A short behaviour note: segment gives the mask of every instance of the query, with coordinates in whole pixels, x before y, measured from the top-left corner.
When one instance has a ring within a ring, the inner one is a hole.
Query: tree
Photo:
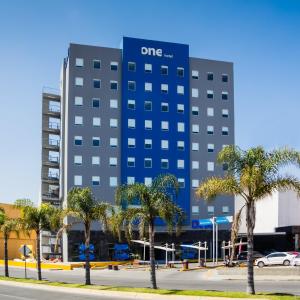
[[[106,229],[108,221],[107,220],[108,211],[110,207],[110,205],[106,203],[97,201],[93,195],[90,188],[74,188],[69,191],[67,199],[67,205],[68,215],[74,217],[83,222],[84,227],[85,247],[85,285],[91,285],[90,272],[90,241],[91,223],[94,221],[100,221],[102,224],[104,229]]]
[[[10,218],[6,215],[4,209],[0,207],[0,232],[2,232],[4,240],[4,255],[5,273],[5,277],[9,277],[8,262],[8,241],[10,234],[14,232],[18,237],[19,231],[19,226],[20,222],[16,219]]]
[[[248,252],[247,261],[248,268],[247,281],[247,292],[251,294],[255,294],[253,269],[253,233],[255,225],[255,203],[259,200],[277,190],[286,190],[291,189],[297,191],[300,195],[300,182],[296,177],[289,175],[282,175],[281,168],[292,164],[299,165],[299,152],[291,149],[285,148],[268,152],[261,147],[251,148],[245,152],[236,146],[226,146],[218,155],[218,163],[227,165],[228,169],[224,177],[212,177],[201,183],[196,192],[197,196],[206,200],[214,199],[218,195],[240,195],[245,202],[247,233],[247,248]]]
[[[47,230],[52,230],[50,221],[53,214],[56,209],[55,207],[49,204],[42,204],[38,207],[34,206],[33,202],[27,199],[20,199],[15,202],[15,206],[21,209],[21,217],[22,227],[24,231],[29,232],[34,231],[36,235],[36,256],[37,266],[38,280],[42,280],[41,267],[41,257],[40,240],[41,232],[44,230],[49,231]]]
[[[154,241],[155,231],[155,219],[160,218],[165,222],[170,232],[173,229],[174,225],[179,228],[183,220],[183,211],[172,200],[172,195],[177,196],[179,186],[175,176],[168,174],[166,175],[161,175],[155,178],[151,186],[139,183],[128,185],[123,185],[118,188],[116,192],[116,202],[119,206],[125,222],[125,228],[131,234],[136,225],[138,226],[140,237],[144,237],[145,230],[148,230],[150,253],[150,271],[152,288],[157,289],[155,266]],[[129,206],[136,203],[137,200],[140,206],[131,207]]]

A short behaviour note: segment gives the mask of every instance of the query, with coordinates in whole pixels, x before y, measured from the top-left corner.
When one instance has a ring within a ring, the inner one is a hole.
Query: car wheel
[[[289,266],[290,265],[290,261],[288,260],[284,260],[283,265],[285,266]]]
[[[263,266],[265,265],[264,262],[260,261],[261,262],[257,262],[259,263],[257,264],[259,268],[265,267]]]

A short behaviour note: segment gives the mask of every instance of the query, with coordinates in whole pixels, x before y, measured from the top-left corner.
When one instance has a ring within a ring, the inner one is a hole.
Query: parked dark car
[[[247,255],[248,251],[244,251],[240,252],[237,256],[237,260],[240,261],[247,261]],[[261,253],[257,251],[253,251],[253,258],[254,260],[259,258],[263,257],[263,253],[262,255]]]

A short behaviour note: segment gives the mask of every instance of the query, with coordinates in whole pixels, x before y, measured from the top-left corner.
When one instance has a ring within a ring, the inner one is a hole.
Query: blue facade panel
[[[190,206],[190,151],[189,92],[189,49],[188,45],[131,38],[123,37],[122,88],[121,153],[121,183],[127,183],[127,177],[134,177],[136,182],[144,182],[145,177],[153,178],[160,174],[167,173],[173,174],[179,178],[183,178],[185,182],[176,201],[185,211],[187,222],[189,222]],[[152,149],[144,149],[144,139],[152,139]],[[127,157],[135,157],[135,167],[129,167],[127,163]],[[169,169],[161,168],[161,159],[169,159]],[[152,168],[145,168],[144,158],[152,158]],[[167,140],[169,144],[168,150],[162,150],[161,145],[161,140]],[[169,129],[165,132],[161,128],[161,121],[168,121]],[[135,138],[135,148],[128,148],[128,138]],[[152,101],[152,111],[145,110],[145,101]],[[145,120],[152,120],[152,130],[145,129]],[[161,75],[161,66],[168,66],[168,75]],[[128,119],[135,119],[135,128],[128,128]],[[176,141],[184,141],[184,150],[178,150]],[[129,90],[128,85],[129,80],[135,82],[135,91]],[[178,132],[177,127],[178,122],[184,123],[184,132]],[[177,160],[184,160],[184,168],[180,170],[177,166]],[[152,83],[152,92],[145,91],[145,83]],[[161,92],[161,84],[168,84],[168,93]],[[128,100],[135,100],[135,109],[128,108]],[[161,108],[161,102],[168,103],[168,111],[164,112]],[[177,93],[177,86],[184,86],[184,95]],[[184,104],[184,112],[177,112],[177,104]],[[152,72],[145,72],[145,64],[151,64]],[[179,76],[176,68],[183,68],[184,72],[183,76]],[[131,71],[128,67],[128,62],[135,63],[135,71],[132,65]]]

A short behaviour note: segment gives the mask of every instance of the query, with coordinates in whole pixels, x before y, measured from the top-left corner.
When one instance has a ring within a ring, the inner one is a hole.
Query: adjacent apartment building
[[[215,175],[222,175],[226,166],[216,164],[216,155],[225,145],[234,144],[234,111],[233,66],[232,62],[226,62],[189,57],[189,45],[124,37],[120,49],[76,44],[70,44],[61,72],[61,91],[59,95],[48,93],[43,93],[42,178],[42,201],[62,206],[66,199],[67,193],[73,186],[90,187],[97,198],[113,204],[115,191],[119,184],[141,182],[150,185],[154,177],[163,173],[171,173],[177,176],[180,187],[179,197],[174,200],[184,209],[186,216],[185,231],[200,230],[199,220],[213,216],[232,215],[234,211],[234,197],[223,197],[214,202],[207,203],[195,197],[195,189],[204,178]],[[53,246],[49,241],[53,238],[49,232],[43,239],[44,253],[51,253]],[[70,243],[66,239],[63,249],[64,257],[70,260]],[[100,230],[95,224],[94,231]],[[74,231],[81,229],[74,227]]]

